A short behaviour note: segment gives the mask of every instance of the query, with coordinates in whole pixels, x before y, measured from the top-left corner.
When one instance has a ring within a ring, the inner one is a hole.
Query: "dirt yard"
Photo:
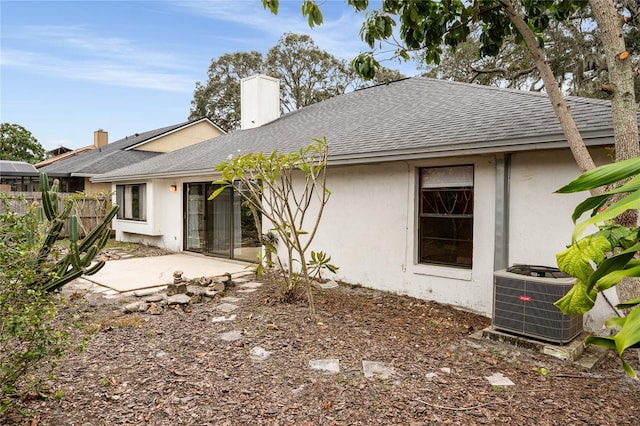
[[[224,302],[217,297],[181,308],[166,309],[159,316],[146,313],[125,314],[123,307],[133,299],[97,299],[89,295],[73,295],[79,305],[77,320],[94,333],[82,350],[69,351],[56,371],[56,379],[48,382],[51,392],[59,391],[60,398],[35,398],[26,402],[26,413],[1,420],[2,424],[91,426],[108,425],[492,425],[640,425],[640,383],[624,376],[617,359],[611,355],[591,371],[525,349],[471,339],[469,334],[490,325],[489,319],[438,304],[345,285],[330,289],[316,289],[317,318],[310,319],[306,303],[280,304],[278,287],[268,279],[255,292],[241,292],[239,285],[226,291],[225,297],[239,297],[233,315],[217,309]],[[364,377],[362,361],[380,361],[393,369],[391,377]],[[310,360],[338,359],[340,371],[333,374],[309,368]],[[502,372],[515,386],[492,386],[485,378]],[[235,331],[237,340],[224,341],[222,335]],[[628,357],[636,368],[640,367],[635,353]]]

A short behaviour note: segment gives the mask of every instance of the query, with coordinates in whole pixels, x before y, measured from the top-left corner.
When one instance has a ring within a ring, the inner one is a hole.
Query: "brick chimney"
[[[94,144],[95,148],[99,148],[104,146],[108,144],[108,132],[107,132],[102,129],[97,129],[99,130],[94,131]]]
[[[241,80],[241,129],[243,130],[258,127],[276,119],[280,116],[280,101],[279,80],[275,78],[262,74],[256,74]]]

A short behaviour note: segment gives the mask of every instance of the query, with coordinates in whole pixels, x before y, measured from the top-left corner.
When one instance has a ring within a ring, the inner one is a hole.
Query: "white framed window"
[[[472,268],[473,245],[474,165],[470,165],[420,168],[420,180],[418,238],[418,263],[468,268]]]
[[[120,207],[116,218],[120,219],[142,221],[146,221],[146,183],[139,184],[117,185],[116,188],[116,197],[117,203]]]

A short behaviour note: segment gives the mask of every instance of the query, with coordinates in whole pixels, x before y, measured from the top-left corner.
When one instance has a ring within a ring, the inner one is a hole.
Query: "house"
[[[74,151],[64,154],[60,158],[56,157],[39,163],[38,170],[46,173],[80,180],[80,188],[74,191],[100,192],[105,191],[111,191],[111,183],[94,184],[90,181],[90,177],[109,171],[136,163],[155,156],[220,136],[225,132],[208,118],[201,118],[133,135],[108,144],[108,133],[101,129],[94,132],[94,145],[89,147],[80,149],[80,153]]]
[[[36,192],[40,191],[39,182],[39,172],[33,164],[18,161],[0,160],[0,191],[5,192]],[[76,184],[73,178],[69,179],[63,174],[54,174],[49,175],[50,185],[54,179],[58,179],[61,191],[66,192],[74,192],[68,190]]]
[[[91,150],[103,147],[108,144],[108,133],[102,129],[100,129],[94,132],[94,144],[79,148],[73,150],[62,146],[53,150],[47,151],[47,157],[46,159],[35,164],[35,168],[41,168],[62,160],[70,158]]]
[[[58,147],[53,149],[46,152],[46,157],[49,158],[56,157],[69,152],[74,151],[73,149],[65,147],[61,145]]]
[[[245,219],[245,210],[234,191],[208,202],[208,196],[213,190],[213,167],[230,156],[250,152],[292,151],[309,144],[312,138],[326,136],[329,144],[328,187],[332,193],[312,249],[326,251],[340,268],[336,278],[347,282],[455,305],[487,315],[491,315],[493,272],[514,264],[555,265],[555,257],[571,240],[573,208],[588,194],[561,195],[553,192],[580,174],[549,101],[545,94],[415,77],[356,91],[329,99],[276,118],[271,115],[257,127],[241,130],[92,178],[94,182],[113,182],[127,211],[140,202],[131,191],[144,191],[144,216],[129,215],[114,221],[117,238],[126,241],[141,241],[177,251],[190,251],[251,261],[257,242],[248,237],[253,231]],[[570,97],[566,99],[596,164],[609,162],[608,150],[614,143],[610,105],[608,101]],[[612,312],[606,311],[586,318],[587,325],[597,323]]]

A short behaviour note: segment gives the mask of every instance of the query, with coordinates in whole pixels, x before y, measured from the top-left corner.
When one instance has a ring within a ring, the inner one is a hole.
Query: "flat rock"
[[[242,338],[242,332],[238,330],[233,330],[228,332],[220,334],[219,338],[224,341],[231,342],[239,340]]]
[[[248,282],[240,285],[240,287],[247,289],[256,289],[262,286],[262,283],[253,281],[255,282]]]
[[[211,320],[213,323],[226,322],[233,321],[235,320],[237,316],[234,314],[233,314],[229,316],[221,316],[212,318]]]
[[[187,294],[191,296],[206,296],[208,289],[205,287],[200,286],[196,285],[188,285],[187,288]]]
[[[327,289],[336,288],[339,286],[337,282],[333,280],[331,280],[329,281],[324,283],[320,283],[319,286],[322,289]]]
[[[334,374],[340,372],[339,359],[315,359],[309,361],[309,366],[311,369],[320,370],[330,373]]]
[[[222,292],[220,291],[219,291],[207,288],[205,292],[205,296],[211,298],[212,298]]]
[[[250,352],[250,358],[254,361],[260,362],[265,360],[269,358],[271,354],[272,353],[259,346],[255,346]]]
[[[176,295],[169,296],[167,299],[167,303],[170,305],[174,305],[178,304],[183,305],[189,304],[191,300],[190,296],[189,296],[185,294],[174,294]]]
[[[381,379],[387,379],[394,375],[394,367],[391,365],[386,363],[375,361],[364,361],[363,359],[362,364],[365,378],[377,377]]]
[[[233,278],[232,281],[236,284],[242,284],[246,283],[250,281],[249,279],[242,277],[238,277],[240,278]]]
[[[186,294],[187,290],[187,286],[186,283],[180,282],[182,283],[172,283],[167,285],[167,289],[166,289],[168,297],[169,296],[171,296],[179,294]]]
[[[215,309],[226,313],[230,313],[239,308],[239,306],[229,303],[223,303],[221,304],[216,306]]]
[[[156,294],[152,294],[145,297],[144,298],[143,300],[146,302],[154,303],[155,302],[159,302],[163,301],[165,297],[163,294],[157,293]]]
[[[146,311],[148,307],[148,304],[144,302],[140,301],[131,303],[125,305],[124,309],[126,313],[142,312]]]
[[[134,296],[139,297],[144,297],[158,294],[160,290],[157,288],[148,288],[150,289],[145,289],[137,290],[133,292]],[[151,300],[154,301],[156,300]]]
[[[244,288],[246,289],[241,289],[237,290],[237,292],[242,293],[251,293],[256,291],[256,289],[254,288]]]
[[[150,303],[148,310],[147,308],[147,313],[151,315],[160,315],[163,313],[163,309],[156,303],[152,302],[153,303]]]
[[[513,386],[516,384],[510,380],[510,379],[499,372],[495,372],[492,376],[485,376],[485,379],[493,386]]]
[[[220,299],[221,302],[236,303],[243,299],[235,297],[229,296],[228,296]]]

